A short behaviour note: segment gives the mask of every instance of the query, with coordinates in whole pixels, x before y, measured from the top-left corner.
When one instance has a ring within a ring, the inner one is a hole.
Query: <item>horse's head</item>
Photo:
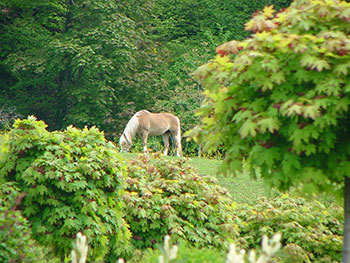
[[[119,142],[120,148],[121,150],[119,151],[124,152],[129,152],[130,149],[132,145],[131,141],[129,140],[125,134],[124,132],[120,138]]]

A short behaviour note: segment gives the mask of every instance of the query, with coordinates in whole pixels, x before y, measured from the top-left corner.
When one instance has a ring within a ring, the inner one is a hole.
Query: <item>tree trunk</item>
[[[344,232],[343,251],[343,255],[342,262],[345,263],[350,263],[350,178],[345,176],[344,202],[344,213],[345,217],[344,226]]]

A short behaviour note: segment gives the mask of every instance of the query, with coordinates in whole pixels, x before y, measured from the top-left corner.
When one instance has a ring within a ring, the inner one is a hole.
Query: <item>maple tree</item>
[[[217,55],[213,60],[197,69],[195,73],[205,88],[205,100],[198,112],[202,122],[190,133],[209,150],[222,144],[226,149],[226,161],[223,167],[224,171],[242,170],[242,157],[245,157],[254,177],[258,170],[270,185],[281,190],[297,187],[306,193],[324,192],[338,195],[345,192],[345,218],[343,261],[347,263],[350,256],[350,184],[350,117],[349,111],[350,97],[350,4],[344,1],[332,0],[297,0],[288,8],[276,13],[272,6],[266,7],[260,12],[255,13],[252,19],[246,23],[246,29],[254,33],[244,41],[231,41],[223,44],[217,48]]]

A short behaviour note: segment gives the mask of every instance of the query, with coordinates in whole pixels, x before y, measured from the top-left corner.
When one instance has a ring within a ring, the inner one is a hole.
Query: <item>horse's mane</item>
[[[137,118],[139,116],[143,113],[147,112],[148,113],[150,112],[146,110],[142,110],[134,114],[127,124],[124,130],[124,134],[126,134],[126,135],[130,141],[131,143],[131,141],[137,132],[139,128],[139,122]]]

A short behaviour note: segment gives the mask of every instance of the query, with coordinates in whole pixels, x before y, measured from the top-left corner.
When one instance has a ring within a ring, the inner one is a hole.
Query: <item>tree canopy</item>
[[[159,52],[147,34],[147,22],[150,16],[148,1],[139,2],[133,4],[129,1],[64,1],[48,0],[46,1],[11,1],[1,5],[1,29],[2,33],[0,54],[2,59],[1,68],[2,75],[1,104],[15,105],[22,115],[33,114],[48,122],[50,129],[60,129],[70,124],[74,124],[79,127],[94,124],[105,130],[115,128],[116,115],[124,111],[127,104],[137,104],[140,108],[152,104],[157,96],[150,96],[149,93],[155,94],[160,93],[160,82],[154,69],[160,60]]]
[[[33,0],[10,0],[0,3],[0,31],[2,35],[0,42],[0,109],[4,112],[15,109],[14,113],[23,117],[34,115],[47,123],[49,130],[63,129],[70,124],[80,127],[95,125],[106,132],[107,137],[122,131],[126,122],[135,111],[145,108],[154,111],[170,111],[180,116],[185,130],[193,126],[196,120],[193,113],[200,102],[200,85],[190,75],[199,65],[207,62],[212,55],[217,45],[232,38],[241,40],[250,34],[243,30],[243,25],[257,9],[261,9],[269,3],[275,4],[278,9],[289,5],[292,0],[252,1],[248,4],[244,1],[193,1],[153,0],[131,1],[80,0],[68,1],[47,0],[43,1]]]
[[[253,36],[243,41],[232,41],[225,43],[217,48],[218,56],[207,64],[198,68],[196,74],[206,88],[205,94],[206,98],[199,111],[203,123],[193,133],[208,148],[222,144],[227,152],[225,169],[232,171],[240,170],[243,155],[252,167],[251,172],[256,175],[256,167],[260,167],[261,175],[273,186],[285,190],[292,186],[302,185],[305,192],[325,191],[340,194],[344,181],[344,177],[349,175],[350,167],[350,121],[349,116],[350,94],[350,29],[348,25],[350,18],[350,4],[343,1],[331,1],[299,0],[294,2],[289,8],[276,14],[272,6],[265,7],[263,11],[256,14],[246,25],[247,30],[253,31]]]

